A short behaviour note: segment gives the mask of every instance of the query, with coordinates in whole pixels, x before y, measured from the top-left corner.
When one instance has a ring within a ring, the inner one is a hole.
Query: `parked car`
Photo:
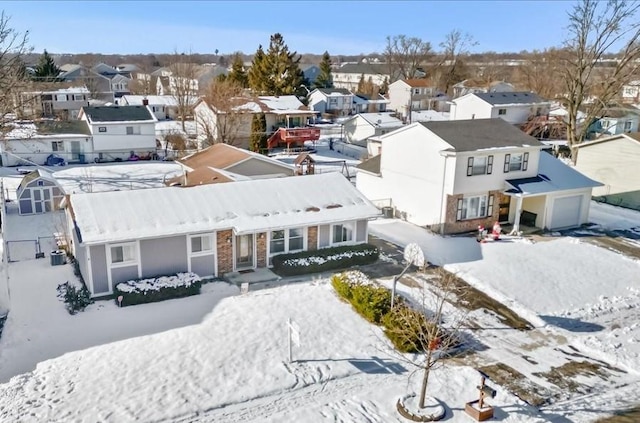
[[[61,157],[54,154],[52,154],[47,157],[45,164],[48,166],[65,166],[66,164],[65,160]]]

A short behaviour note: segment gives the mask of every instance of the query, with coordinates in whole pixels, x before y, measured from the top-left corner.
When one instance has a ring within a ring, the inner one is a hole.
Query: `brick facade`
[[[307,233],[308,237],[307,244],[307,250],[312,251],[317,249],[318,241],[318,226],[310,226],[312,227],[308,227],[308,231]]]
[[[482,225],[490,231],[494,223],[498,221],[499,211],[499,203],[503,192],[499,191],[490,191],[489,194],[494,196],[493,205],[493,212],[491,216],[483,218],[458,221],[456,221],[457,213],[457,205],[458,199],[463,198],[464,194],[452,195],[447,195],[446,214],[444,233],[450,234],[477,231],[478,226]]]
[[[256,233],[256,243],[257,249],[256,247],[257,257],[257,267],[267,267],[267,233]]]
[[[232,230],[225,230],[221,231],[217,231],[216,239],[217,249],[218,275],[222,275],[229,272],[233,271],[233,242],[227,242],[227,239],[233,239],[233,235]]]

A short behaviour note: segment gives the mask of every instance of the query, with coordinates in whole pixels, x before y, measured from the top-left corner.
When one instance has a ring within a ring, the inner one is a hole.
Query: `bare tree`
[[[516,76],[519,85],[523,88],[534,92],[547,99],[555,99],[562,95],[562,80],[557,77],[561,71],[561,52],[556,49],[548,49],[541,51],[534,51],[528,55],[525,63],[517,67]]]
[[[215,119],[209,119],[203,116],[198,118],[197,124],[204,134],[205,138],[204,144],[209,145],[217,143],[223,143],[233,145],[237,143],[242,128],[250,117],[250,113],[244,112],[238,107],[247,102],[247,98],[243,96],[243,89],[241,85],[229,79],[213,81],[208,87],[203,99],[215,116]]]
[[[192,54],[179,54],[176,52],[172,57],[168,67],[171,72],[169,79],[169,89],[172,96],[176,100],[178,116],[181,122],[183,131],[187,132],[185,123],[187,116],[191,115],[191,109],[194,99],[198,93],[197,69],[198,65],[192,60]]]
[[[445,40],[438,45],[443,49],[441,59],[436,68],[439,79],[439,86],[447,93],[452,85],[466,78],[464,66],[460,57],[469,55],[469,49],[478,44],[469,33],[462,33],[459,29],[454,29],[445,35]]]
[[[425,286],[422,292],[421,303],[411,307],[394,307],[389,316],[396,321],[392,329],[387,329],[390,337],[394,337],[398,342],[408,345],[409,349],[419,353],[415,356],[410,358],[404,355],[398,357],[423,372],[420,392],[419,403],[420,408],[426,408],[426,392],[431,371],[439,365],[444,357],[460,344],[460,332],[466,316],[458,311],[445,313],[446,304],[454,303],[461,290],[455,275],[440,269],[437,273],[430,286]]]
[[[28,32],[20,33],[10,26],[10,18],[2,11],[0,14],[0,128],[13,119],[15,115],[13,110],[20,109],[23,99],[22,93],[28,85],[25,67],[23,60],[23,56],[29,52],[28,41]]]
[[[408,37],[405,35],[397,35],[395,36],[387,36],[386,40],[387,42],[384,53],[384,56],[388,64],[392,82],[398,79],[408,79],[415,78],[418,71],[422,69],[425,64],[432,55],[431,44],[416,37]]]
[[[640,59],[640,21],[635,17],[640,5],[639,1],[612,0],[601,2],[594,0],[580,0],[569,13],[568,38],[565,42],[565,48],[563,52],[563,78],[567,111],[567,141],[572,149],[586,138],[589,125],[608,105],[620,92],[622,88],[630,79],[638,68],[638,59]],[[615,64],[608,73],[606,83],[598,83],[597,72],[603,58],[621,45],[621,49],[616,55]],[[591,97],[597,95],[597,100],[589,103],[585,110],[585,117],[583,125],[578,122],[578,113]],[[572,154],[574,162],[576,154]]]

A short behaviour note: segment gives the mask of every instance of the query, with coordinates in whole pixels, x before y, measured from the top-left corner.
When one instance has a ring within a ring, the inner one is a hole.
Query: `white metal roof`
[[[273,179],[242,181],[224,184],[212,184],[186,188],[172,187],[73,195],[70,200],[83,243],[94,244],[204,232],[231,228],[238,234],[289,227],[324,224],[335,222],[376,217],[380,211],[342,175],[335,172],[323,174]]]

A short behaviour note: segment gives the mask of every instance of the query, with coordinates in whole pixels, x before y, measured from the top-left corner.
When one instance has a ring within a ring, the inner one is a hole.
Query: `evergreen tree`
[[[232,68],[228,76],[229,80],[233,81],[244,88],[248,88],[248,77],[245,71],[243,61],[239,53],[235,53],[232,64]]]
[[[261,153],[265,151],[267,147],[267,143],[268,137],[266,133],[266,118],[263,112],[259,114],[254,114],[252,118],[251,127],[251,131],[249,143],[249,147],[250,151]]]
[[[261,93],[264,92],[265,80],[265,75],[267,71],[266,66],[266,58],[261,44],[259,46],[253,58],[251,67],[248,73],[248,83],[250,88],[257,93]]]
[[[288,46],[284,43],[284,39],[281,34],[277,33],[270,37],[270,43],[269,48],[265,54],[260,46],[254,57],[251,69],[249,73],[249,86],[258,94],[274,95],[278,96],[283,95],[291,95],[297,93],[303,81],[303,74],[299,67],[300,55],[296,59],[297,52],[289,52]]]
[[[379,90],[379,93],[384,95],[387,94],[389,85],[389,82],[387,77],[385,77],[385,78],[382,85]]]
[[[318,76],[314,84],[314,88],[333,88],[333,83],[331,67],[332,62],[329,54],[326,50],[322,57],[322,59],[319,65],[320,71]]]
[[[60,68],[57,67],[53,59],[45,49],[42,56],[40,56],[37,66],[36,66],[34,75],[37,79],[47,81],[54,81],[60,73]]]
[[[356,92],[359,93],[363,93],[365,92],[366,84],[364,73],[362,73],[359,81],[357,87]]]

